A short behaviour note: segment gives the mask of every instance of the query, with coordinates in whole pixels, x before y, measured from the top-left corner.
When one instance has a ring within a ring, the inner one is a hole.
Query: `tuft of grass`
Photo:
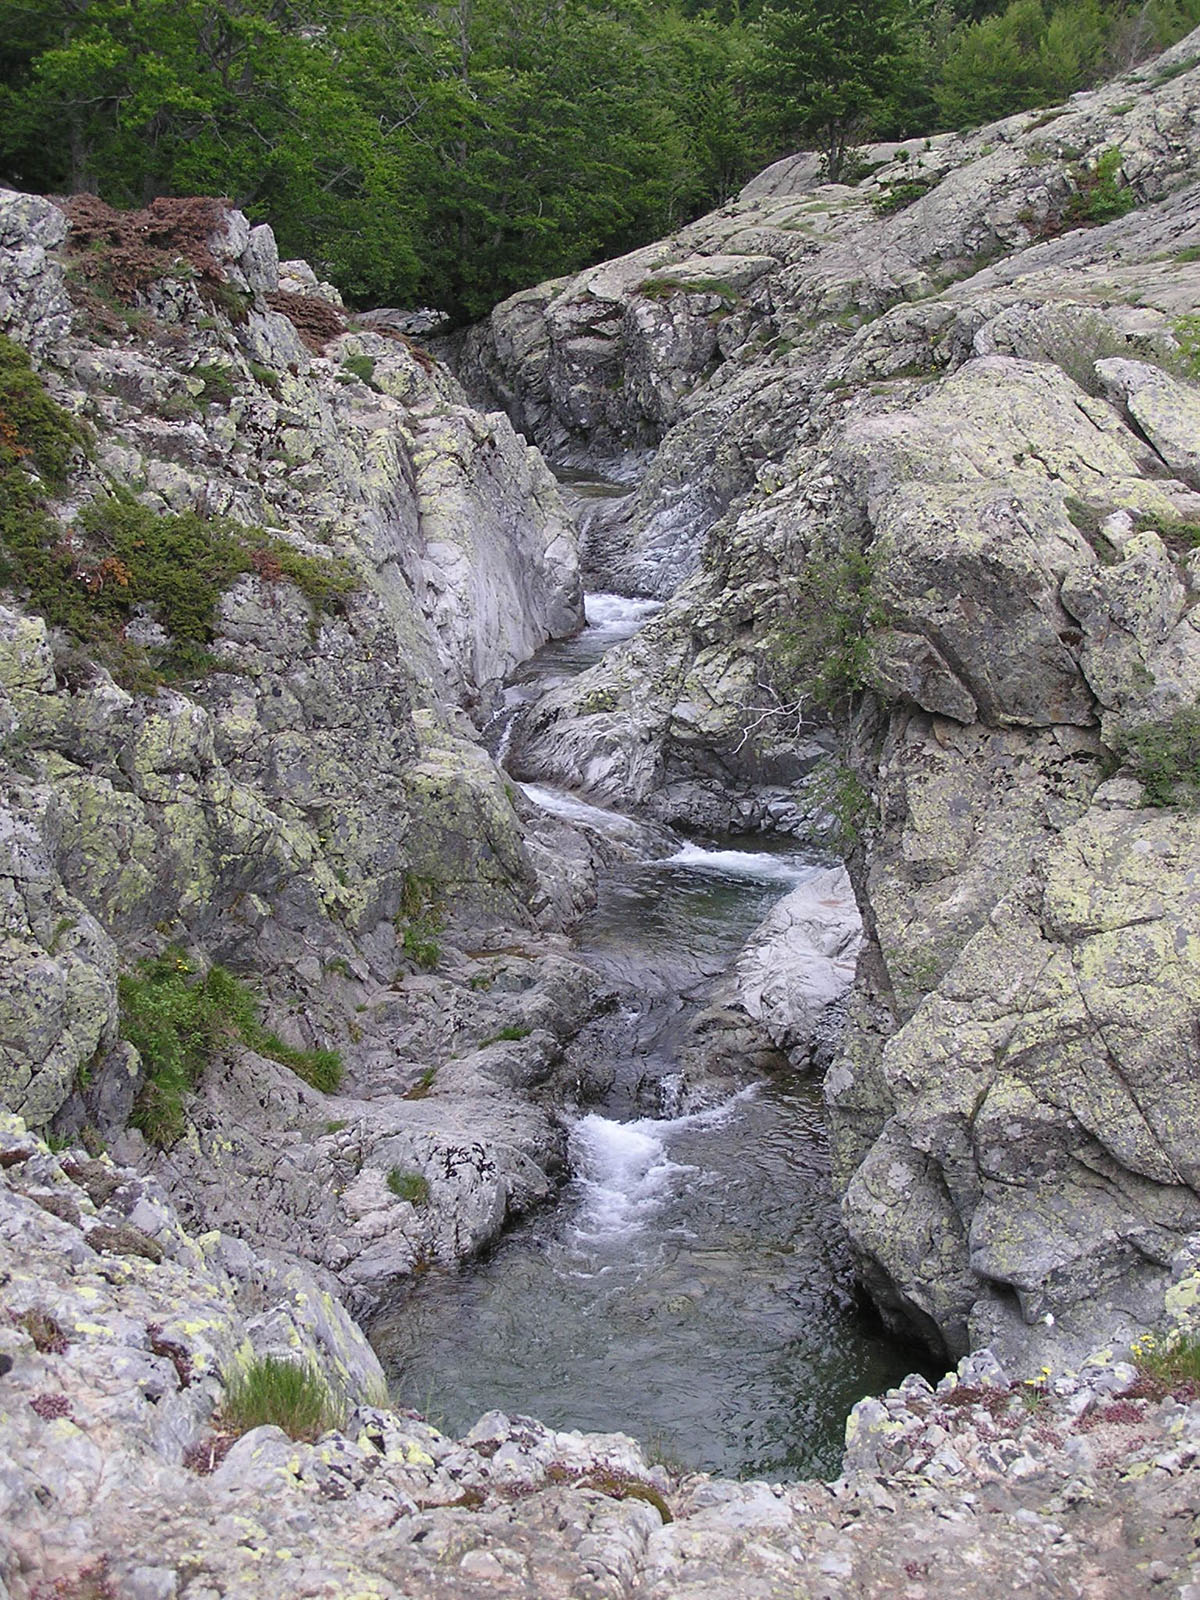
[[[406,1092],[402,1097],[407,1100],[413,1100],[422,1099],[428,1096],[436,1077],[436,1067],[430,1066],[423,1070],[416,1081]]]
[[[1185,555],[1200,546],[1200,524],[1162,516],[1143,516],[1138,519],[1139,529],[1148,529],[1154,531],[1168,548],[1176,555]]]
[[[279,373],[272,368],[251,358],[247,363],[247,367],[252,377],[256,383],[265,388],[274,395],[278,396],[280,390],[281,382]]]
[[[155,1146],[166,1147],[176,1142],[187,1128],[183,1104],[217,1049],[236,1040],[290,1068],[313,1087],[329,1094],[341,1081],[341,1059],[333,1050],[298,1050],[260,1026],[257,1000],[248,988],[220,965],[200,976],[179,947],[171,947],[158,957],[145,960],[119,980],[122,1034],[139,1051],[147,1076],[133,1108],[132,1122]]]
[[[484,1046],[503,1041],[517,1041],[528,1037],[532,1031],[530,1027],[511,1024],[506,1026],[482,1042]]]
[[[669,277],[647,278],[639,284],[636,292],[647,298],[661,300],[670,298],[677,294],[697,294],[715,296],[721,300],[728,310],[739,304],[740,296],[730,285],[717,278],[706,277],[691,279]]]
[[[40,1353],[62,1354],[66,1352],[69,1342],[67,1335],[59,1323],[51,1314],[37,1307],[20,1314],[10,1313],[10,1319],[14,1325],[23,1329],[32,1341],[36,1350]]]
[[[335,1400],[326,1381],[311,1365],[278,1357],[269,1356],[256,1359],[227,1377],[225,1398],[221,1408],[221,1425],[239,1435],[259,1426],[272,1425],[279,1427],[294,1440],[312,1442],[322,1433],[340,1425],[345,1410]]]
[[[192,368],[189,375],[203,383],[201,398],[205,403],[228,405],[236,393],[236,385],[233,371],[226,366],[214,364],[199,364]]]
[[[1132,1356],[1151,1394],[1159,1396],[1175,1393],[1190,1399],[1200,1397],[1200,1336],[1183,1334],[1161,1340],[1149,1333],[1143,1337],[1132,1347]]]
[[[339,1053],[330,1049],[320,1048],[306,1050],[287,1045],[278,1035],[272,1032],[263,1033],[257,1030],[243,1040],[249,1047],[289,1068],[304,1081],[320,1092],[328,1094],[336,1092],[342,1081],[343,1067]]]
[[[389,1172],[387,1178],[387,1185],[392,1194],[416,1207],[423,1207],[429,1202],[430,1190],[427,1178],[423,1174],[393,1166]]]
[[[405,955],[424,970],[434,970],[441,960],[442,952],[438,937],[445,923],[439,886],[434,880],[408,872],[404,880],[396,923]]]
[[[1152,82],[1154,86],[1160,86],[1190,71],[1200,64],[1200,55],[1190,55],[1175,63],[1161,66],[1156,70]]]

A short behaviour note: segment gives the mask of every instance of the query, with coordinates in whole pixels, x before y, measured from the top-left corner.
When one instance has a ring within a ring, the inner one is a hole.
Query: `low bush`
[[[375,360],[370,356],[361,353],[347,355],[343,357],[341,365],[345,370],[364,383],[373,388],[379,387],[374,383]]]
[[[1075,166],[1070,170],[1076,189],[1068,204],[1063,218],[1067,226],[1097,225],[1124,216],[1136,206],[1138,200],[1133,190],[1121,181],[1122,154],[1119,148],[1111,147],[1101,153],[1094,166]]]
[[[338,610],[357,585],[353,572],[336,560],[306,556],[260,529],[191,512],[160,515],[125,493],[90,502],[67,529],[46,510],[45,493],[64,488],[69,464],[87,443],[82,428],[47,396],[23,349],[0,337],[0,583],[19,591],[27,605],[89,652],[130,688],[149,689],[164,676],[197,675],[212,667],[209,651],[219,595],[239,576],[254,571],[263,582],[289,581],[304,595],[314,613]],[[148,612],[169,632],[170,644],[154,655],[126,640],[125,629],[138,611]]]
[[[898,182],[891,185],[872,200],[872,205],[877,215],[884,216],[892,215],[910,206],[925,195],[933,186],[933,179],[916,179]]]
[[[872,635],[885,619],[873,591],[873,562],[871,554],[847,549],[831,562],[822,562],[812,556],[789,587],[786,612],[769,640],[769,661],[775,690],[782,704],[802,699],[829,709],[870,685],[872,678]]]
[[[268,1356],[256,1359],[227,1378],[225,1398],[221,1410],[221,1423],[231,1432],[241,1434],[263,1425],[276,1425],[294,1440],[312,1442],[322,1433],[340,1425],[344,1408],[336,1403],[327,1383],[310,1365],[293,1362],[284,1358]]]
[[[1144,804],[1151,807],[1193,808],[1200,805],[1200,704],[1180,708],[1168,721],[1139,726],[1128,730],[1119,742],[1118,752],[1144,786]]]

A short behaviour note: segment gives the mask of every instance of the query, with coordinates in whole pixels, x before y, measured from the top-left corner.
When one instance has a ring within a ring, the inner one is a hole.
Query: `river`
[[[595,908],[578,931],[578,950],[621,994],[619,1014],[596,1035],[612,1081],[603,1103],[576,1116],[570,1138],[572,1178],[558,1201],[512,1230],[487,1257],[455,1273],[429,1272],[403,1290],[370,1330],[399,1404],[417,1407],[450,1434],[462,1433],[489,1408],[532,1415],[553,1426],[630,1433],[669,1463],[731,1475],[784,1479],[837,1474],[845,1415],[857,1398],[890,1385],[921,1361],[918,1352],[896,1345],[859,1306],[829,1186],[819,1083],[790,1075],[753,1086],[697,1113],[665,1116],[688,1022],[766,912],[788,889],[826,864],[786,843],[766,849],[763,841],[665,841],[659,828],[645,834],[645,856],[608,873]],[[577,639],[548,647],[522,675],[489,736],[502,751],[513,715],[547,683],[589,664],[651,614],[653,603],[588,596],[589,626]],[[640,826],[554,788],[523,786],[534,802],[638,838]]]

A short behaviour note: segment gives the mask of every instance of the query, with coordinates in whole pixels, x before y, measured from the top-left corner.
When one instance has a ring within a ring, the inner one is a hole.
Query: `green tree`
[[[753,78],[763,110],[781,138],[811,145],[822,153],[830,182],[840,178],[850,146],[883,112],[898,82],[906,36],[914,18],[910,0],[795,0],[786,6],[766,5],[752,26],[760,48]]]
[[[1002,12],[962,26],[952,39],[934,92],[942,123],[948,126],[972,126],[1025,109],[1058,103],[1075,91],[1097,80],[1103,74],[1114,35],[1125,14],[1123,7],[1102,4],[1100,0],[1071,0],[1050,8],[1040,0],[1012,0]]]

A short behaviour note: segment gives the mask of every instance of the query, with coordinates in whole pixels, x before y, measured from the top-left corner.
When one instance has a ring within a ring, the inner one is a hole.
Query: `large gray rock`
[[[793,1056],[808,1049],[831,1008],[846,997],[852,985],[862,937],[862,925],[851,882],[843,867],[820,871],[787,894],[769,914],[738,957],[736,965],[736,991],[739,1002],[753,1020],[762,1023],[773,1043]]]

